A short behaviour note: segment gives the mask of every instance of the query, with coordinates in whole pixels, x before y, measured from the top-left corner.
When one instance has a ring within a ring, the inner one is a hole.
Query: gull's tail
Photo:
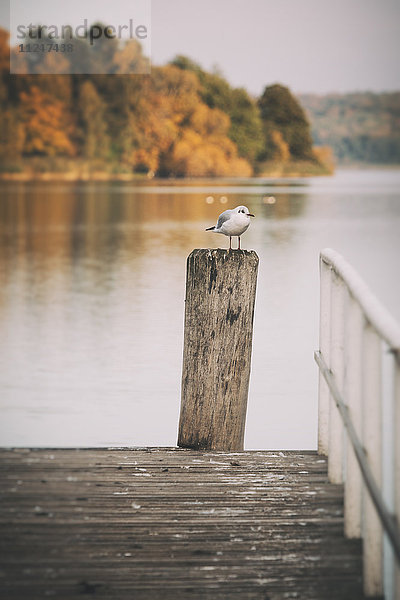
[[[211,227],[206,229],[206,231],[210,231],[215,229],[215,226],[213,226]]]

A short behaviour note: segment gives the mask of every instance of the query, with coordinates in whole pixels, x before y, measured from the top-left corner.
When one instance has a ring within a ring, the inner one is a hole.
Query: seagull
[[[238,249],[240,249],[240,236],[248,229],[250,222],[250,217],[254,217],[256,215],[251,214],[246,206],[239,206],[225,211],[220,214],[216,225],[205,230],[208,231],[212,231],[216,233],[220,233],[230,237],[230,251],[232,248],[232,236],[238,236]]]

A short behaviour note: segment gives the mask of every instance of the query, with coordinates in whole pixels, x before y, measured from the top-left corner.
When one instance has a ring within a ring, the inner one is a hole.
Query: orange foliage
[[[174,173],[178,176],[189,176],[193,177],[210,176],[250,176],[252,172],[250,165],[243,159],[237,157],[235,145],[228,139],[223,140],[226,146],[231,146],[228,152],[224,144],[219,145],[218,140],[205,139],[199,134],[190,129],[186,129],[182,134],[180,138],[175,144],[166,162],[166,167],[170,172]]]
[[[0,28],[0,72],[9,72],[9,32],[5,30]]]
[[[73,129],[72,121],[64,103],[60,100],[56,99],[48,94],[44,93],[36,86],[32,86],[29,93],[25,92],[20,92],[20,103],[22,122],[24,126],[24,154],[40,154],[49,156],[57,154],[71,156],[75,155],[75,149],[70,137]]]
[[[313,146],[313,153],[317,161],[327,169],[329,173],[333,173],[335,168],[335,160],[332,148],[328,146]]]
[[[114,67],[115,76],[80,76],[61,74],[68,72],[68,57],[46,53],[37,69],[40,74],[33,75],[28,72],[13,79],[11,87],[8,71],[0,81],[0,124],[7,133],[7,143],[3,143],[4,152],[9,152],[16,158],[33,155],[52,156],[78,156],[90,161],[118,161],[122,168],[153,173],[163,176],[246,176],[252,174],[252,168],[246,160],[239,157],[236,143],[231,140],[231,118],[219,108],[210,108],[202,99],[202,87],[197,73],[171,65],[152,68],[151,75],[121,75],[117,74],[136,65],[146,66],[146,60],[137,41],[119,47],[115,46],[114,54],[109,57]],[[0,70],[8,70],[8,36],[0,29]],[[20,68],[29,71],[28,61],[22,55]],[[46,75],[49,70],[54,74]]]
[[[230,120],[227,114],[218,109],[212,109],[204,104],[199,104],[196,108],[190,119],[190,123],[194,130],[198,132],[202,135],[226,136],[230,126]]]
[[[116,68],[116,73],[146,73],[149,69],[148,60],[143,56],[141,46],[137,40],[129,40],[120,50],[119,48],[113,57],[113,62]]]
[[[144,112],[138,111],[140,118],[140,130],[139,149],[134,152],[133,163],[138,167],[166,175],[184,176],[251,175],[252,169],[248,162],[238,158],[236,145],[228,138],[230,123],[229,117],[219,109],[212,109],[200,101],[199,92],[199,83],[194,73],[181,70],[171,65],[163,68],[155,69],[144,94]]]
[[[274,152],[272,158],[273,160],[281,162],[287,162],[290,158],[290,150],[289,145],[284,139],[282,133],[278,130],[272,130],[271,135],[272,143],[274,147]]]

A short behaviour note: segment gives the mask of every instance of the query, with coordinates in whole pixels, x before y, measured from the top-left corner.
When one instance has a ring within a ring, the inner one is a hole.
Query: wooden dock
[[[169,448],[137,449],[32,449],[0,450],[0,521],[0,597],[9,600],[31,600],[51,598],[66,600],[90,596],[110,600],[221,600],[342,599],[355,600],[363,598],[361,542],[343,538],[343,487],[328,483],[326,459],[313,452],[279,452],[251,451],[236,453],[208,452]]]

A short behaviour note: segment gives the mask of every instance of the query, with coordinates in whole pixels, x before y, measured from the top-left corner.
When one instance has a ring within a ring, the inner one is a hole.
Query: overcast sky
[[[216,64],[232,85],[245,87],[257,96],[268,83],[281,82],[297,93],[311,92],[320,93],[362,90],[380,91],[400,89],[400,0],[152,0],[152,22],[151,29],[152,59],[154,64],[163,64],[178,54],[184,54],[197,61],[208,70]],[[101,20],[113,23],[118,18],[121,22],[129,16],[133,17],[133,0],[95,0],[96,11]],[[52,6],[57,5],[61,15],[62,7],[73,7],[75,24],[87,17],[91,21],[94,16],[91,2],[51,0]],[[8,25],[7,1],[0,0],[2,26]],[[32,5],[38,10],[47,0],[36,0]]]

